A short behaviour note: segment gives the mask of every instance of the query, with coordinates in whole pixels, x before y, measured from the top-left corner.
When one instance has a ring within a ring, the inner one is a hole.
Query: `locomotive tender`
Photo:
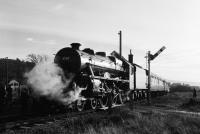
[[[87,48],[83,50],[78,50],[81,44],[77,43],[72,43],[70,47],[64,48],[57,52],[54,61],[57,65],[63,69],[65,77],[69,77],[69,74],[74,74],[75,76],[71,82],[70,87],[75,91],[77,87],[82,89],[81,93],[82,99],[77,100],[75,106],[78,111],[82,111],[86,105],[93,109],[100,108],[107,106],[111,106],[114,104],[121,104],[126,101],[130,99],[136,100],[143,99],[147,97],[147,80],[148,74],[147,70],[138,65],[133,62],[133,55],[130,53],[128,62],[123,56],[120,56],[117,52],[113,51],[110,56],[106,56],[106,52],[98,52],[94,53],[92,49]],[[157,76],[151,73],[151,90],[152,94],[168,92],[169,90],[168,83],[164,80]]]

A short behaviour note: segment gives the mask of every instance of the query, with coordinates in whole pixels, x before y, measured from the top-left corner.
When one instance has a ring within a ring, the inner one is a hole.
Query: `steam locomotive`
[[[71,47],[67,47],[59,50],[55,56],[54,62],[63,69],[65,77],[69,77],[69,74],[75,74],[69,88],[76,90],[77,88],[81,88],[81,96],[75,103],[75,108],[79,111],[85,110],[86,106],[92,109],[101,108],[118,104],[121,104],[130,99],[134,100],[145,99],[147,96],[147,82],[148,72],[149,71],[134,63],[133,62],[133,56],[130,52],[128,61],[123,56],[119,55],[116,51],[113,51],[110,56],[106,56],[106,52],[94,52],[94,50],[87,48],[79,51],[80,43],[72,43]],[[150,75],[151,79],[151,95],[163,94],[169,91],[169,86],[168,82],[158,76],[151,73]]]

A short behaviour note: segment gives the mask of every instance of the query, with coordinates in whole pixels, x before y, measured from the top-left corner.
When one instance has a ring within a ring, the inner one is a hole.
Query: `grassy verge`
[[[62,121],[58,121],[54,123],[41,126],[37,126],[30,129],[24,130],[8,130],[4,133],[6,134],[12,133],[21,134],[72,134],[76,133],[95,134],[133,134],[131,133],[138,134],[200,134],[200,117],[190,116],[184,116],[176,114],[166,114],[157,112],[152,110],[151,112],[144,112],[142,113],[131,110],[127,107],[122,107],[113,109],[111,113],[109,112],[101,112],[83,116],[79,117],[72,118],[66,119]]]
[[[172,92],[174,93],[170,93],[164,96],[159,97],[155,98],[152,99],[152,104],[153,106],[162,107],[170,109],[176,109],[190,111],[196,112],[200,112],[200,92],[197,92],[197,98],[195,99],[192,98],[192,92]]]

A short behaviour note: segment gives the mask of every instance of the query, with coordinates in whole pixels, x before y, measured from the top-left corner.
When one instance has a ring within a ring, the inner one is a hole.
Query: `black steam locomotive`
[[[70,79],[71,81],[68,87],[64,88],[62,93],[66,93],[66,98],[70,90],[79,90],[80,96],[75,99],[77,101],[70,103],[69,107],[74,108],[79,111],[86,109],[95,109],[108,107],[112,107],[113,105],[122,104],[129,100],[139,100],[147,98],[148,72],[149,71],[134,63],[133,62],[133,56],[130,52],[129,56],[129,60],[127,60],[122,56],[120,56],[117,52],[113,51],[110,56],[106,56],[105,52],[95,52],[91,49],[87,48],[79,51],[80,43],[72,43],[70,47],[64,48],[57,52],[55,56],[54,62],[62,69],[65,77],[63,80]],[[66,111],[66,105],[55,100],[49,99],[48,96],[39,96],[34,94],[34,90],[31,86],[27,85],[21,85],[16,89],[17,97],[12,96],[10,99],[8,94],[3,94],[0,101],[1,103],[0,116],[10,114],[14,114],[21,113],[22,115],[31,113],[40,114],[52,113],[56,113],[60,111]],[[168,82],[156,75],[151,73],[151,96],[156,96],[160,94],[163,94],[169,91],[169,86]],[[27,65],[30,69],[34,67],[32,63],[29,65],[31,66]],[[6,90],[3,86],[0,90]],[[20,72],[15,70],[12,72]],[[16,93],[11,90],[13,94]],[[68,108],[67,111],[71,111]]]
[[[147,97],[147,70],[138,65],[133,62],[133,55],[130,53],[128,62],[124,57],[119,55],[117,52],[113,51],[110,56],[106,56],[106,52],[94,52],[94,50],[87,48],[83,50],[78,50],[81,44],[77,43],[72,43],[71,47],[67,47],[60,50],[56,55],[54,61],[57,65],[63,69],[65,77],[69,77],[69,74],[74,74],[74,77],[69,87],[76,91],[77,87],[82,89],[81,94],[82,97],[75,102],[75,107],[78,111],[82,111],[86,106],[92,109],[101,108],[118,104],[121,104],[130,99],[136,100],[143,99]],[[169,91],[169,87],[167,82],[159,77],[151,73],[151,91],[152,95],[160,93],[164,93]]]

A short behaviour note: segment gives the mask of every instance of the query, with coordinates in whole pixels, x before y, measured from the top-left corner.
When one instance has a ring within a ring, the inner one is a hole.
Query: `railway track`
[[[95,110],[88,110],[80,112],[74,112],[76,111],[71,112],[56,114],[39,116],[35,116],[27,115],[27,117],[25,117],[15,120],[17,117],[14,116],[14,115],[11,117],[4,117],[4,119],[9,118],[11,118],[5,122],[1,122],[0,125],[0,132],[9,129],[9,130],[24,129],[28,129],[35,126],[40,126],[53,123],[57,121],[62,121],[71,118],[80,116],[84,116],[88,114],[91,114],[97,112],[106,112],[104,111],[108,109],[108,107],[104,107],[106,108],[103,108]],[[141,101],[137,102],[134,102],[133,110],[137,112],[144,113],[144,114],[150,112],[157,112],[167,114],[178,114],[191,116],[200,116],[200,113],[196,112],[191,112],[180,110],[175,109],[161,108],[154,106],[147,106],[135,105],[141,103]],[[125,106],[131,105],[128,103],[126,104],[120,105],[116,105],[111,108],[113,108],[123,106],[127,107]],[[2,117],[0,117],[0,121],[2,118]],[[11,119],[12,118],[12,121]]]
[[[34,116],[30,114],[20,118],[19,115],[15,115],[4,117],[0,117],[0,121],[1,120],[0,125],[0,132],[5,130],[8,129],[14,130],[15,129],[28,129],[34,126],[38,126],[43,125],[50,123],[54,123],[56,121],[61,121],[66,119],[80,116],[90,114],[96,112],[102,112],[108,109],[108,107],[103,108],[94,110],[86,110],[81,112],[77,112],[73,111],[74,112],[69,112],[57,114]],[[111,108],[122,106],[123,105],[116,105]],[[4,123],[1,119],[3,119],[4,119],[5,122]]]
[[[9,118],[13,118],[13,119],[6,122],[0,124],[0,130],[2,131],[8,129],[22,129],[31,128],[33,126],[43,125],[48,123],[52,123],[58,120],[62,120],[68,118],[70,118],[83,115],[89,114],[95,112],[94,110],[85,110],[87,111],[80,112],[62,113],[54,115],[52,114],[53,115],[33,116],[34,117],[29,116],[20,118],[12,116],[13,117],[7,117]],[[13,120],[16,118],[18,118],[17,120]]]
[[[24,116],[16,115],[11,115],[0,117],[0,132],[5,130],[8,129],[14,130],[15,129],[28,129],[34,126],[38,126],[47,124],[52,123],[56,122],[54,121],[58,121],[67,120],[65,119],[76,117],[93,113],[98,112],[102,112],[108,109],[108,107],[103,107],[105,108],[102,108],[94,110],[87,110],[80,112],[75,111],[71,111],[64,113],[55,114],[41,115],[28,114]],[[142,100],[138,101],[134,101],[133,103],[129,103],[118,105],[114,105],[112,108],[123,106],[128,106],[132,105],[134,110],[142,113],[146,113],[151,111],[155,111],[165,113],[174,113],[172,114],[178,113],[183,114],[196,115],[200,116],[200,113],[189,112],[183,111],[175,110],[160,108],[153,106],[141,106],[141,104],[145,104],[146,100]]]

